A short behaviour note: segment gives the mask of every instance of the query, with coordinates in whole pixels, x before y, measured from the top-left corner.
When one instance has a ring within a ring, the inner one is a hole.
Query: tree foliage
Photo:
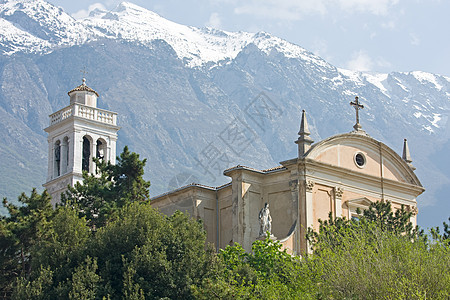
[[[33,270],[31,255],[32,249],[40,238],[40,230],[45,223],[51,218],[53,211],[50,201],[50,196],[45,190],[42,194],[38,194],[34,188],[29,197],[24,193],[18,197],[18,202],[22,205],[18,206],[9,203],[5,197],[3,200],[3,204],[7,209],[9,215],[1,217],[0,222],[0,296],[10,295],[11,287],[16,278],[21,277],[28,278]]]
[[[158,299],[166,297],[172,299],[193,299],[191,285],[199,284],[212,271],[213,251],[205,249],[205,233],[200,223],[181,213],[177,213],[170,217],[165,216],[151,207],[149,203],[132,203],[120,209],[118,218],[98,230],[95,234],[91,233],[85,219],[79,217],[75,209],[71,207],[59,207],[55,217],[46,229],[47,233],[40,242],[40,246],[33,249],[33,263],[40,267],[27,278],[21,278],[14,294],[15,298],[40,299],[125,299],[133,298]]]
[[[140,202],[149,200],[149,192],[150,182],[143,179],[145,162],[146,164],[146,159],[140,160],[138,154],[129,151],[128,147],[126,145],[123,151],[117,158],[116,165],[94,158],[97,168],[96,174],[83,173],[83,182],[77,182],[74,187],[70,187],[66,193],[62,198],[62,205],[73,205],[79,208],[80,216],[84,216],[88,220],[91,227],[96,228],[104,226],[108,220],[112,219],[116,216],[119,209],[132,202]]]
[[[343,218],[330,218],[325,221],[320,221],[320,227],[318,232],[308,231],[308,237],[314,253],[309,261],[313,263],[313,268],[321,274],[321,291],[333,298],[346,299],[379,299],[383,298],[396,299],[444,299],[450,297],[450,248],[438,239],[428,240],[423,232],[413,227],[410,221],[411,214],[402,208],[393,213],[389,203],[378,202],[372,204],[363,214],[359,220],[347,220]]]
[[[310,270],[308,265],[303,263],[299,257],[291,256],[285,251],[281,251],[282,245],[277,241],[272,241],[269,237],[264,240],[258,240],[253,243],[252,252],[248,253],[237,243],[233,246],[228,246],[219,253],[219,270],[215,278],[210,277],[204,280],[201,286],[195,287],[195,294],[198,299],[315,299],[318,292],[315,282],[316,276]]]
[[[393,212],[390,202],[379,201],[370,204],[369,208],[361,212],[358,208],[358,212],[361,216],[357,219],[349,220],[345,218],[333,218],[330,211],[329,220],[319,220],[319,230],[315,232],[312,228],[308,228],[307,235],[307,240],[313,248],[316,254],[320,252],[322,247],[329,248],[339,246],[349,230],[370,224],[374,224],[377,228],[383,232],[389,232],[395,235],[401,235],[413,240],[424,238],[424,232],[417,227],[414,227],[411,222],[412,213],[405,210],[403,205],[400,209]],[[372,238],[376,239],[376,235]]]
[[[435,243],[429,243],[423,238],[413,240],[406,235],[398,234],[391,231],[384,231],[374,222],[355,222],[349,227],[342,227],[339,232],[339,243],[329,243],[330,240],[320,239],[320,252],[314,255],[314,262],[321,268],[323,286],[334,298],[377,299],[385,298],[400,299],[444,299],[450,297],[450,253],[449,248],[439,242]]]
[[[246,253],[240,245],[229,246],[219,254],[221,266],[216,277],[206,279],[201,287],[196,287],[196,296],[201,299],[381,299],[447,299],[450,295],[450,250],[443,236],[433,239],[427,239],[423,232],[413,227],[410,221],[411,213],[402,208],[394,213],[389,203],[378,202],[372,204],[368,210],[363,212],[359,220],[348,220],[344,218],[331,218],[320,222],[319,232],[309,229],[308,236],[313,252],[300,258],[291,256],[280,250],[281,245],[268,239],[254,242],[251,253]]]
[[[450,246],[450,216],[449,219],[449,223],[443,222],[443,231],[442,235],[441,235],[439,226],[431,229],[431,234],[433,238],[441,241],[449,246]]]

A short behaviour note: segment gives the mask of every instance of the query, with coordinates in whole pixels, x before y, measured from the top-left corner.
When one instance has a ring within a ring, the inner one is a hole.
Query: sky
[[[450,76],[450,1],[446,0],[209,0],[131,0],[130,2],[153,11],[165,18],[178,23],[198,27],[208,26],[229,31],[247,31],[252,32],[265,31],[299,45],[323,58],[335,66],[352,70],[379,72],[384,73],[394,71],[423,71]],[[78,19],[88,15],[89,11],[98,7],[111,10],[123,0],[48,0],[54,4],[60,6],[68,13]]]

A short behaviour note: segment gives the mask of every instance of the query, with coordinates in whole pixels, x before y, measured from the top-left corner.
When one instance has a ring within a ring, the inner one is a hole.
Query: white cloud
[[[386,29],[395,29],[396,25],[394,21],[390,20],[392,21],[384,22],[382,23],[381,26]]]
[[[221,20],[219,14],[217,12],[213,12],[210,16],[208,22],[207,21],[206,26],[212,27],[217,29],[221,27]]]
[[[361,50],[360,51],[353,53],[351,60],[347,62],[346,67],[347,68],[354,71],[371,71],[373,67],[374,64],[372,59],[371,58],[365,51]]]
[[[328,53],[328,45],[326,40],[318,38],[317,38],[313,41],[312,45],[312,49],[313,53],[323,58],[328,61],[330,61],[334,58]]]
[[[421,42],[419,37],[415,34],[414,33],[410,33],[410,41],[411,45],[417,46],[420,45],[420,41]]]
[[[236,7],[234,11],[237,14],[248,14],[271,19],[281,19],[289,21],[300,19],[303,15],[312,14],[320,14],[322,15],[326,13],[326,8],[324,4],[324,0],[317,0],[313,1],[309,0],[252,0],[247,3]]]
[[[90,12],[96,9],[106,10],[106,7],[101,3],[95,3],[91,5],[90,5],[87,10],[79,10],[79,11],[72,14],[72,18],[73,17],[76,19],[82,19],[88,17]]]
[[[390,9],[400,1],[398,0],[337,0],[342,10],[350,10],[353,12],[366,12],[371,13],[375,15],[386,15]]]
[[[250,0],[243,2],[224,0],[215,0],[230,3],[237,5],[233,11],[237,14],[243,14],[254,15],[260,17],[274,19],[281,19],[289,21],[298,20],[307,15],[326,15],[332,13],[336,13],[337,9],[343,11],[347,14],[359,13],[364,12],[376,15],[385,15],[401,0]]]
[[[372,71],[375,67],[383,69],[390,68],[392,67],[391,63],[385,59],[381,57],[374,59],[364,50],[360,50],[353,53],[351,58],[346,64],[346,68],[350,70],[357,71]]]

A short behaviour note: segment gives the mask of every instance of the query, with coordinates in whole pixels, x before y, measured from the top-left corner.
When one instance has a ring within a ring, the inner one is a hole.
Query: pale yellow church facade
[[[385,144],[372,138],[362,129],[358,117],[353,132],[336,135],[314,144],[309,131],[305,112],[303,111],[298,140],[298,157],[281,162],[279,166],[264,171],[239,165],[225,170],[224,175],[230,177],[229,183],[219,187],[210,187],[198,184],[192,184],[153,198],[150,202],[168,216],[178,210],[186,212],[195,218],[202,219],[207,233],[207,240],[219,249],[238,242],[249,252],[254,241],[260,237],[260,213],[265,204],[269,203],[271,219],[271,232],[289,253],[298,254],[308,250],[305,234],[308,227],[318,229],[319,219],[326,220],[331,212],[333,216],[350,218],[357,217],[357,209],[365,209],[373,202],[381,200],[390,201],[394,209],[399,209],[403,205],[415,214],[411,221],[416,225],[417,205],[416,198],[425,191],[414,172],[406,139],[404,143],[403,158]]]
[[[219,187],[212,187],[196,184],[182,187],[151,199],[151,204],[169,216],[178,210],[189,213],[193,218],[202,219],[207,235],[207,241],[215,245],[217,249],[239,242],[247,251],[251,250],[252,243],[261,236],[261,228],[269,228],[275,239],[279,240],[290,253],[298,254],[309,250],[304,236],[308,227],[318,229],[319,219],[326,220],[330,212],[335,216],[350,218],[357,216],[357,208],[366,209],[371,202],[382,200],[391,202],[395,210],[403,205],[415,214],[411,222],[416,223],[417,205],[416,197],[425,191],[414,172],[406,139],[401,157],[385,144],[372,138],[360,127],[358,113],[362,107],[357,100],[351,103],[356,109],[357,118],[353,131],[331,137],[316,143],[311,139],[305,112],[303,111],[297,140],[298,156],[282,162],[276,167],[264,171],[239,165],[225,170],[223,174],[231,179],[229,183]],[[97,92],[87,86],[84,79],[82,84],[69,92],[70,102],[68,106],[50,115],[50,126],[44,130],[48,133],[48,174],[45,186],[51,195],[54,203],[59,201],[61,193],[70,185],[82,180],[82,171],[94,173],[96,169],[93,157],[115,162],[117,133],[117,114],[97,108]],[[261,212],[267,202],[270,211]],[[262,215],[266,216],[262,227]]]

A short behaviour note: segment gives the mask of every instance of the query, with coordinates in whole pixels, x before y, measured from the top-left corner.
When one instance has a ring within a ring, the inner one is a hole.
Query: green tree
[[[99,288],[100,275],[96,274],[97,268],[97,264],[96,260],[89,257],[87,257],[84,264],[77,267],[72,275],[71,288],[69,292],[69,299],[81,299],[85,300],[96,299],[97,291]]]
[[[78,216],[78,211],[72,207],[65,207],[61,206],[56,209],[51,219],[44,220],[38,228],[37,234],[38,238],[33,246],[30,250],[30,261],[32,272],[26,277],[20,276],[15,291],[14,296],[19,299],[55,299],[68,298],[69,291],[73,290],[72,283],[68,278],[80,281],[81,272],[77,270],[86,264],[86,251],[88,242],[91,240],[92,236],[90,229],[87,225],[86,220]],[[74,277],[74,274],[78,271],[79,275]],[[89,276],[89,273],[84,272],[85,276]],[[34,292],[30,294],[30,289]]]
[[[391,206],[391,202],[387,201],[378,201],[371,204],[368,209],[363,211],[363,216],[367,221],[371,221],[376,223],[381,230],[386,231],[393,232],[397,234],[405,234],[412,238],[419,236],[422,236],[424,232],[420,231],[418,227],[414,227],[410,221],[411,217],[413,216],[413,212],[406,211],[406,210],[403,204],[400,209],[397,209],[394,213]]]
[[[358,220],[347,220],[343,218],[330,218],[325,221],[320,221],[319,232],[308,230],[308,239],[315,253],[305,260],[311,267],[315,274],[321,274],[320,286],[322,294],[335,298],[344,299],[444,299],[450,297],[450,248],[440,239],[428,241],[423,232],[413,227],[410,221],[411,214],[402,208],[393,213],[389,203],[378,202],[371,205]]]
[[[445,243],[450,246],[450,216],[449,219],[449,224],[448,224],[445,222],[443,222],[443,232],[441,235],[440,230],[439,226],[431,229],[431,234],[434,239],[442,241],[444,243]]]
[[[110,180],[114,183],[110,189],[121,207],[130,202],[145,201],[149,199],[149,192],[150,182],[143,179],[144,169],[146,163],[146,159],[142,160],[139,159],[139,154],[132,152],[131,153],[126,145],[123,151],[118,158],[115,165],[108,163],[105,168],[108,175],[108,180]]]
[[[345,218],[333,218],[330,211],[329,220],[319,220],[319,230],[315,231],[309,227],[307,231],[307,240],[314,249],[316,253],[320,251],[323,244],[326,248],[340,245],[343,234],[347,234],[348,229],[361,224],[370,223],[374,223],[382,231],[391,232],[398,235],[405,235],[411,239],[425,238],[423,230],[413,226],[410,220],[412,216],[412,212],[407,212],[402,204],[401,209],[393,211],[390,202],[378,201],[370,204],[367,209],[362,212],[358,209],[358,214],[362,214],[360,218],[356,220],[348,220]]]
[[[28,278],[19,277],[13,296],[18,299],[157,299],[166,297],[172,299],[194,299],[192,287],[200,284],[204,278],[209,277],[214,270],[215,254],[211,248],[205,246],[206,236],[201,223],[179,212],[170,217],[165,216],[150,206],[149,202],[133,202],[118,210],[118,217],[108,223],[93,234],[84,217],[79,217],[77,209],[69,206],[58,207],[54,217],[40,228],[40,240],[31,250],[33,270]]]
[[[158,299],[166,297],[172,299],[193,299],[191,285],[196,285],[211,272],[213,261],[213,251],[209,248],[205,249],[206,236],[202,225],[198,222],[179,212],[170,217],[165,216],[151,207],[148,203],[132,203],[121,210],[120,217],[97,232],[94,242],[90,247],[89,254],[98,258],[99,274],[103,280],[104,290],[99,294],[105,296],[110,295],[112,299],[133,295],[134,298],[140,298],[142,294],[147,299]]]
[[[91,227],[96,228],[104,226],[108,220],[113,219],[119,209],[123,207],[127,204],[136,201],[140,202],[149,200],[149,192],[150,182],[143,179],[145,162],[146,164],[146,159],[140,160],[138,154],[129,151],[126,145],[123,151],[118,157],[115,165],[98,159],[94,159],[97,166],[96,174],[83,173],[83,182],[76,183],[74,187],[70,187],[66,193],[62,198],[62,205],[72,205],[78,208],[81,216],[86,217]]]
[[[3,204],[7,209],[9,216],[1,216],[0,223],[0,295],[9,295],[11,290],[12,284],[18,277],[28,278],[32,271],[32,262],[31,251],[33,247],[40,239],[39,232],[39,228],[52,217],[53,211],[49,194],[45,190],[42,194],[38,194],[34,188],[29,196],[23,194],[18,197],[18,201],[23,205],[19,206],[8,203],[6,198],[3,199]]]
[[[449,248],[439,242],[428,244],[425,239],[419,239],[413,240],[406,235],[396,234],[395,232],[382,230],[375,222],[359,222],[340,230],[338,245],[333,241],[326,247],[330,240],[319,239],[321,244],[320,252],[313,255],[313,259],[307,261],[316,272],[321,274],[321,288],[324,294],[331,294],[332,298],[345,299],[445,299],[450,296],[450,253]]]
[[[218,271],[215,277],[209,277],[205,279],[201,285],[194,288],[197,299],[243,299],[315,299],[317,295],[317,287],[314,281],[318,278],[301,259],[290,255],[285,251],[281,251],[281,246],[280,242],[267,239],[260,241],[255,241],[252,246],[252,252],[248,253],[237,243],[233,246],[228,246],[220,252],[219,258],[220,258]]]

